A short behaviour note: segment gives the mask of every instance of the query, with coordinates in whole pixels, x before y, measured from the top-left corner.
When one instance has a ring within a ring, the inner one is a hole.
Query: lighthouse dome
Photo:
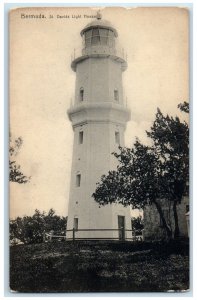
[[[81,32],[81,36],[87,31],[91,29],[97,28],[101,28],[110,30],[114,32],[115,37],[119,36],[118,35],[117,31],[109,21],[105,20],[102,19],[97,17],[97,19],[87,24],[83,30]]]

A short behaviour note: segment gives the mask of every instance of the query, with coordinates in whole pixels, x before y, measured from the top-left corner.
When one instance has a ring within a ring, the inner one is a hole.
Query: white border
[[[129,1],[125,0],[122,4],[120,1],[104,1],[100,0],[94,1],[84,1],[80,0],[76,1],[66,1],[59,0],[58,3],[49,0],[40,2],[41,1],[20,1],[12,0],[12,2],[4,0],[0,2],[0,29],[1,27],[0,33],[1,45],[4,45],[4,4],[12,4],[28,6],[38,4],[38,5],[55,6],[72,6],[102,6],[112,5],[117,6],[124,6],[134,4],[138,6],[147,4],[148,6],[152,5],[156,5],[160,6],[165,5],[173,6],[177,4],[179,6],[185,6],[188,4],[193,4],[193,28],[196,29],[196,5],[194,0],[186,3],[185,1],[149,1],[145,0],[138,4],[137,1]],[[195,82],[196,78],[196,57],[195,53],[197,48],[196,45],[196,34],[193,34],[193,69],[194,78],[193,76],[194,85],[191,89],[191,97],[193,89],[193,117],[192,119],[194,136],[195,135],[196,123],[196,106],[195,102],[196,90],[196,86]],[[0,90],[2,98],[0,110],[0,119],[1,123],[0,130],[0,136],[2,143],[4,140],[4,92],[4,86],[3,82],[4,74],[3,68],[1,68],[0,82],[1,86]],[[188,297],[183,294],[175,294],[170,296],[154,294],[144,294],[145,297],[135,295],[132,293],[124,296],[140,299],[150,299],[153,297],[171,299],[179,298],[188,299]],[[0,249],[0,265],[2,269],[0,273],[1,274],[0,289],[0,299],[5,298],[4,293],[4,273],[3,269],[4,263],[4,252],[3,243],[1,242]],[[4,163],[4,148],[0,147],[1,155],[1,162],[0,160],[1,170],[0,178],[1,186],[1,190],[3,190],[3,195],[6,195],[6,184],[4,187],[4,175],[2,167]],[[196,219],[195,215],[196,209],[196,189],[194,185],[193,200],[193,209],[194,215],[193,226],[194,232],[193,249],[197,249],[196,244],[195,230],[196,226]],[[1,222],[0,231],[1,241],[3,241],[4,231],[4,201],[2,196],[0,211],[0,218]],[[193,178],[196,178],[196,156],[196,140],[194,137],[193,142]],[[42,299],[44,297],[56,299],[60,296],[56,297],[52,293],[50,296],[42,294],[38,298],[38,293],[35,298]],[[4,67],[4,48],[0,46],[1,56],[0,64]],[[196,258],[194,252],[193,260],[194,282],[196,278]],[[109,297],[99,294],[91,294],[90,297],[95,297],[104,299]],[[195,299],[197,298],[196,288],[194,284],[193,296],[189,297]],[[63,297],[77,299],[76,294],[72,296],[65,293]],[[17,296],[18,299],[28,299],[31,295],[21,296]],[[123,298],[123,295],[119,296],[118,294],[111,294],[110,297],[114,297]],[[89,297],[89,294],[80,295],[78,296]],[[6,298],[11,298],[7,296]],[[7,232],[5,232],[6,236]]]

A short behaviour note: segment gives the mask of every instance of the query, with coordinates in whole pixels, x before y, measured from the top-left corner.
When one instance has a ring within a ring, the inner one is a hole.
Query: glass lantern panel
[[[99,36],[99,29],[98,28],[94,28],[92,31],[92,36],[94,37],[95,36]]]
[[[87,39],[91,37],[92,35],[92,29],[91,29],[85,32],[85,39]]]
[[[109,35],[110,37],[114,37],[114,32],[111,30],[109,30]]]
[[[99,36],[95,36],[93,37],[92,38],[92,45],[99,44],[100,42],[100,37]]]
[[[88,47],[91,45],[91,39],[92,33],[92,29],[91,29],[85,32],[85,46]]]
[[[92,31],[92,45],[99,44],[100,42],[99,29],[98,28],[94,28]]]
[[[105,37],[109,36],[108,35],[109,30],[108,29],[100,28],[99,30],[100,36]]]
[[[109,43],[108,41],[109,47],[114,47],[115,46],[115,42],[114,39],[110,38],[109,39]]]
[[[110,47],[114,47],[115,45],[115,36],[113,31],[111,30],[109,30],[109,45]]]
[[[85,43],[86,47],[89,47],[91,44],[91,38],[87,38],[89,39],[86,39]]]
[[[101,45],[107,45],[108,43],[108,38],[106,37],[102,37],[100,38],[101,40]]]
[[[103,45],[107,45],[108,43],[108,34],[109,30],[107,29],[102,29],[104,28],[100,29],[102,28],[99,29],[101,44]]]

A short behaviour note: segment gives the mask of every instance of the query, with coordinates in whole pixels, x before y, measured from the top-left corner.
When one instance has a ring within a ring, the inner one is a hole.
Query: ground
[[[25,292],[157,292],[173,290],[177,291],[189,289],[189,268],[188,241],[183,241],[167,243],[160,242],[154,243],[147,243],[143,242],[133,243],[126,243],[117,242],[113,243],[105,242],[71,242],[54,242],[30,245],[20,245],[12,246],[10,252],[10,287],[12,291]]]

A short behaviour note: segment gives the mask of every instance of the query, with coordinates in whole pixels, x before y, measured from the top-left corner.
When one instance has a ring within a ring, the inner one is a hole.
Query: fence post
[[[134,239],[132,240],[136,241],[136,232],[134,228]]]
[[[73,228],[73,241],[75,241],[75,228]]]
[[[124,231],[124,227],[120,228],[122,229],[122,240],[125,240],[125,235],[124,237],[125,232]]]

